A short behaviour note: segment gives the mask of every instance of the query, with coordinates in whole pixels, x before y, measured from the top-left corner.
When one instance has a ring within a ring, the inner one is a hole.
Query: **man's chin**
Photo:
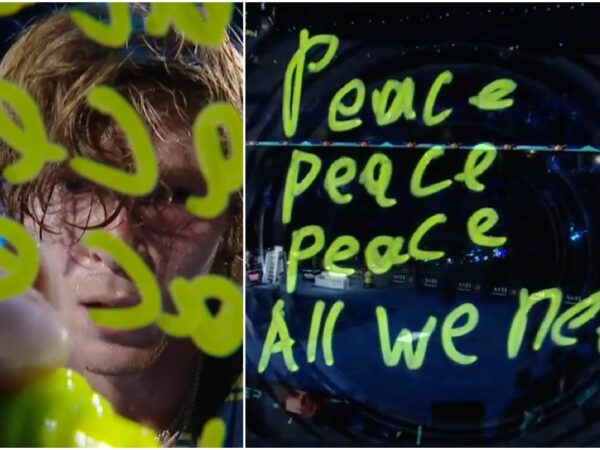
[[[87,346],[87,349],[78,349],[81,351],[74,351],[69,366],[76,370],[108,376],[116,376],[133,375],[143,373],[156,364],[167,346],[167,339],[164,337],[151,345],[140,347],[125,345],[103,340],[96,341]]]

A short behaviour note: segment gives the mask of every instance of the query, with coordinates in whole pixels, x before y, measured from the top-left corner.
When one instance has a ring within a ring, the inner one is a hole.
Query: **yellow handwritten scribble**
[[[343,235],[335,239],[326,251],[324,259],[324,266],[326,271],[343,274],[348,276],[354,273],[356,269],[350,268],[344,268],[335,264],[336,262],[346,260],[356,255],[359,251],[360,245],[357,239],[349,235]]]
[[[466,355],[458,351],[453,341],[454,338],[463,336],[471,332],[477,325],[479,321],[479,314],[477,309],[472,303],[464,303],[453,310],[446,318],[443,323],[441,332],[442,334],[442,346],[448,357],[457,364],[466,365],[474,363],[477,359],[477,355]],[[465,314],[467,317],[466,321],[462,326],[455,327],[456,322]]]
[[[507,242],[507,238],[503,236],[488,236],[483,233],[485,233],[495,226],[499,219],[498,213],[493,208],[487,207],[476,211],[468,218],[467,225],[468,234],[473,243],[481,246],[490,247],[498,247],[503,245]]]
[[[368,269],[375,274],[383,274],[389,271],[393,265],[402,264],[408,261],[411,255],[407,254],[400,254],[404,242],[404,238],[400,236],[395,237],[384,235],[379,235],[370,240],[365,249],[365,262]],[[382,247],[386,250],[382,253],[378,250]]]
[[[243,302],[242,295],[238,287],[231,281],[221,276],[215,275],[196,276],[191,280],[177,278],[170,283],[169,290],[177,310],[177,314],[162,313],[158,320],[159,327],[172,336],[183,337],[191,337],[196,346],[205,353],[217,357],[225,357],[231,355],[242,345],[243,335],[243,327],[241,321],[243,313]],[[208,299],[219,299],[219,306],[215,315],[211,312],[207,303]]]
[[[334,303],[329,312],[326,319],[323,330],[322,342],[323,354],[326,365],[331,366],[334,364],[334,358],[332,346],[333,335],[335,324],[344,307],[344,301],[339,300]]]
[[[381,90],[374,89],[372,95],[372,107],[376,122],[380,126],[384,126],[397,121],[403,115],[408,120],[414,120],[416,117],[416,113],[413,107],[415,84],[414,80],[410,77],[406,77],[403,81],[393,80],[387,80]],[[394,95],[390,104],[389,99],[392,94]]]
[[[355,78],[348,82],[336,92],[331,101],[328,112],[328,125],[331,131],[341,132],[350,130],[359,127],[362,123],[361,118],[344,119],[346,120],[338,119],[338,114],[348,118],[358,113],[361,109],[364,103],[365,97],[365,87],[362,80]],[[349,104],[344,103],[344,98],[352,94],[354,90],[354,100]]]
[[[582,326],[596,317],[600,311],[600,291],[599,291],[570,307],[565,311],[554,321],[551,331],[551,339],[556,345],[563,346],[573,345],[577,343],[577,338],[572,336],[566,336],[562,334],[562,328],[566,325],[569,330],[573,330]]]
[[[39,254],[34,240],[22,226],[19,222],[9,218],[0,217],[0,235],[15,249],[14,253],[5,247],[0,245],[0,267],[7,272],[6,276],[0,277],[0,301],[17,296],[28,290],[35,280],[37,276],[39,268]]]
[[[293,354],[292,348],[295,342],[290,336],[284,317],[283,308],[284,310],[284,301],[280,298],[273,307],[272,312],[272,317],[263,347],[258,366],[258,374],[265,371],[272,355],[281,352],[286,366],[289,371],[294,372],[300,368],[296,363]]]
[[[287,292],[291,293],[295,291],[298,267],[298,262],[315,256],[323,247],[325,239],[323,228],[316,225],[308,225],[292,233],[289,258],[287,272]],[[302,248],[302,241],[311,236],[314,241],[309,247]]]
[[[131,33],[131,22],[127,3],[108,3],[109,21],[108,25],[102,22],[82,11],[74,10],[70,12],[71,19],[81,30],[90,39],[105,46],[115,48],[119,48],[125,45]]]
[[[214,417],[206,421],[201,434],[197,440],[197,447],[204,448],[214,448],[223,447],[226,433],[226,426],[223,420],[217,417]]]
[[[481,143],[474,146],[472,150],[468,154],[467,158],[465,162],[464,169],[462,173],[455,175],[454,180],[464,182],[468,189],[477,192],[482,192],[486,187],[476,179],[485,172],[493,163],[497,155],[497,150],[491,143]]]
[[[320,158],[316,155],[304,152],[298,150],[294,150],[291,159],[286,178],[283,197],[282,218],[282,223],[286,224],[291,221],[294,198],[302,194],[313,182],[316,178],[320,170],[322,163]],[[310,166],[308,171],[301,181],[298,179],[300,172],[300,167],[302,163],[308,163]]]
[[[95,86],[87,95],[88,104],[93,108],[112,117],[119,125],[128,140],[136,170],[134,173],[128,173],[113,167],[79,156],[74,156],[69,162],[72,169],[77,173],[95,183],[124,194],[141,196],[151,193],[155,188],[158,178],[158,168],[153,146],[151,139],[143,123],[132,106],[128,103],[126,99],[113,88],[106,86]]]
[[[403,328],[398,335],[395,340],[391,341],[390,336],[387,313],[385,308],[378,306],[376,312],[380,348],[384,364],[389,367],[397,366],[403,354],[406,367],[410,370],[418,370],[422,365],[426,355],[429,340],[434,331],[438,320],[432,316],[429,317],[426,323],[415,339],[409,329]],[[413,347],[413,341],[417,341],[416,348]]]
[[[512,79],[498,79],[491,82],[481,89],[477,95],[469,98],[468,103],[482,110],[496,110],[505,109],[511,107],[514,102],[512,98],[504,98],[516,89],[517,85]]]
[[[370,195],[374,196],[378,205],[383,208],[391,207],[397,203],[396,199],[386,198],[386,191],[391,181],[392,171],[392,163],[388,156],[381,153],[374,153],[369,159],[359,178],[359,182],[364,185],[365,189]],[[378,171],[379,176],[375,176]]]
[[[438,95],[443,85],[451,83],[453,78],[453,73],[447,70],[438,75],[432,84],[426,98],[423,111],[423,122],[428,126],[433,126],[441,123],[452,113],[452,108],[449,108],[435,115],[433,112],[435,103]]]
[[[342,157],[335,160],[330,166],[327,171],[325,179],[324,186],[332,201],[337,204],[345,204],[350,203],[353,197],[351,193],[347,193],[343,194],[339,192],[339,187],[346,185],[355,178],[357,169],[356,163],[354,159],[347,157]]]
[[[115,236],[108,232],[100,230],[92,230],[85,233],[82,243],[85,247],[101,249],[110,255],[130,278],[138,290],[141,300],[139,304],[131,307],[114,309],[90,308],[90,315],[93,321],[102,326],[118,329],[132,329],[148,326],[156,322],[163,331],[174,337],[190,337],[197,346],[206,353],[218,357],[229,356],[242,345],[242,328],[241,322],[243,303],[240,291],[234,283],[224,277],[216,275],[197,276],[190,281],[177,276],[169,285],[169,291],[177,310],[176,314],[161,312],[162,308],[160,289],[151,271],[136,252]],[[220,303],[217,312],[213,315],[206,302],[210,299],[218,299]]]
[[[145,19],[145,32],[149,35],[155,37],[162,37],[172,27],[189,42],[198,45],[217,48],[222,44],[226,36],[227,28],[232,18],[234,8],[233,3],[203,3],[201,12],[194,3],[152,3],[148,14]],[[132,30],[130,14],[126,3],[108,3],[109,23],[107,24],[81,11],[72,11],[70,15],[74,22],[88,38],[102,45],[114,48],[123,47],[129,38]]]
[[[309,62],[307,66],[309,72],[316,73],[321,71],[330,64],[336,53],[339,44],[339,40],[335,35],[325,34],[317,35],[310,37],[307,29],[302,29],[299,35],[299,44],[298,48],[290,60],[285,72],[283,93],[282,100],[282,117],[284,133],[286,137],[290,138],[296,133],[299,115],[306,58],[309,52],[315,47],[325,45],[326,47],[325,51],[319,60]]]
[[[441,146],[433,146],[423,154],[416,166],[412,174],[410,182],[410,190],[412,195],[419,198],[429,196],[446,188],[452,184],[452,180],[449,179],[435,183],[425,187],[422,186],[422,181],[423,175],[432,160],[442,157],[445,152],[444,148]]]
[[[213,102],[202,110],[195,119],[193,126],[194,147],[197,159],[206,182],[208,191],[207,196],[202,198],[191,196],[186,201],[186,209],[200,218],[215,218],[224,212],[229,201],[230,194],[240,189],[243,184],[243,123],[239,114],[232,105],[220,102]],[[219,128],[226,130],[230,141],[230,153],[227,158],[222,147],[222,141]]]
[[[307,363],[313,363],[316,359],[316,354],[318,338],[321,323],[323,314],[325,307],[325,302],[319,299],[314,305],[312,314],[311,319],[311,323],[309,331],[306,354],[307,354]]]
[[[96,324],[106,327],[125,330],[139,328],[151,325],[155,322],[161,311],[161,298],[160,289],[153,274],[138,254],[121,240],[110,233],[102,230],[91,230],[86,232],[82,240],[83,245],[87,248],[95,248],[106,252],[119,264],[122,269],[130,278],[137,288],[141,299],[140,304],[125,308],[90,308],[90,317]]]
[[[557,288],[550,288],[530,294],[527,289],[521,289],[519,293],[519,307],[513,319],[510,329],[507,344],[507,350],[508,358],[512,359],[516,357],[520,349],[528,323],[528,314],[532,307],[536,304],[543,301],[548,301],[549,305],[545,316],[539,327],[534,340],[533,347],[536,351],[540,349],[547,334],[558,312],[562,298],[562,292]]]
[[[419,246],[420,242],[428,231],[435,226],[447,222],[447,218],[445,214],[439,213],[428,218],[416,229],[408,243],[409,254],[416,260],[435,260],[443,257],[446,252],[440,251],[434,251],[422,250]]]
[[[227,28],[232,18],[234,7],[233,3],[217,3],[207,2],[202,4],[202,11],[193,3],[164,3],[159,2],[151,4],[151,9],[145,21],[145,30],[148,35],[157,37],[164,36],[171,26],[188,41],[194,44],[209,47],[220,47],[226,35]]]
[[[67,152],[62,146],[49,142],[46,133],[44,124],[38,106],[27,92],[9,81],[0,79],[0,100],[6,104],[0,107],[0,138],[21,155],[19,159],[5,168],[3,175],[10,184],[21,184],[29,181],[37,176],[46,162],[60,162],[67,158]],[[12,113],[17,116],[16,122],[12,117]],[[6,106],[10,107],[9,112]]]
[[[0,2],[0,17],[10,16],[18,12],[24,8],[35,4],[35,2]]]

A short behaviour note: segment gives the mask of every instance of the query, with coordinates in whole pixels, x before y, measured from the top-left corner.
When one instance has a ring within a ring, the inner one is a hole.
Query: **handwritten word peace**
[[[381,274],[388,272],[395,265],[403,264],[410,260],[433,261],[446,255],[443,251],[422,249],[419,244],[431,229],[447,222],[447,214],[437,213],[425,219],[416,229],[411,237],[379,235],[374,238],[364,247],[365,264],[372,273]],[[462,172],[449,179],[423,186],[423,176],[431,161],[444,155],[444,149],[436,145],[422,155],[412,174],[409,185],[411,194],[417,198],[429,197],[447,188],[454,182],[462,182],[470,191],[481,192],[486,188],[478,179],[494,162],[497,151],[491,144],[481,143],[467,154]],[[294,199],[304,193],[315,181],[321,169],[321,159],[315,154],[294,150],[287,175],[283,199],[282,224],[291,222]],[[317,225],[307,225],[292,233],[287,274],[287,291],[291,294],[295,289],[299,262],[314,257],[323,249],[325,236],[323,228]],[[374,153],[367,162],[359,178],[360,182],[381,208],[393,207],[397,200],[385,197],[393,172],[392,161],[383,153]],[[352,203],[352,193],[341,194],[339,188],[347,185],[356,178],[357,170],[355,159],[341,156],[330,165],[324,179],[324,187],[333,203],[346,205]],[[472,242],[484,247],[498,247],[506,243],[507,237],[487,235],[500,219],[494,208],[484,207],[474,212],[467,221],[466,230]],[[355,269],[338,266],[337,262],[352,258],[360,251],[360,244],[354,236],[344,235],[336,238],[327,249],[324,258],[324,268],[328,271],[351,275]],[[308,171],[302,169],[303,164],[309,164]],[[401,253],[406,241],[407,253]],[[312,243],[308,246],[304,245],[305,240]],[[303,177],[299,178],[299,173],[306,173]]]
[[[334,60],[339,44],[339,38],[331,34],[321,34],[310,37],[307,29],[300,31],[298,48],[288,63],[285,74],[282,108],[283,127],[285,135],[290,138],[296,134],[300,111],[304,74],[306,69],[311,73],[322,72]],[[406,120],[415,120],[417,116],[414,107],[415,85],[413,78],[407,77],[402,80],[388,79],[380,89],[374,89],[371,94],[371,106],[376,122],[380,126],[391,124],[404,116]],[[330,102],[327,120],[330,131],[341,132],[361,127],[362,120],[357,116],[363,107],[366,99],[366,90],[364,82],[358,78],[353,78],[336,91]],[[512,79],[501,78],[489,82],[475,95],[468,99],[468,104],[485,111],[493,111],[509,108],[513,103],[513,99],[507,98],[518,86]],[[434,114],[436,100],[443,86],[451,83],[453,79],[452,71],[444,70],[436,76],[429,88],[422,112],[423,123],[427,126],[439,125],[451,115],[453,108],[449,108]],[[319,60],[307,62],[307,55],[319,47],[324,47],[324,51]]]

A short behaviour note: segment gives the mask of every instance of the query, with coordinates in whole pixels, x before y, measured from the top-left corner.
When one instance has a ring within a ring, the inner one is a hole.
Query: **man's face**
[[[110,255],[97,249],[87,249],[81,244],[82,226],[98,224],[114,210],[117,203],[109,193],[101,194],[104,207],[85,180],[67,177],[56,186],[44,221],[56,234],[44,232],[40,247],[42,263],[38,287],[50,303],[55,307],[71,334],[74,346],[70,366],[77,370],[113,375],[138,373],[153,365],[162,357],[177,351],[183,361],[197,351],[189,340],[168,338],[156,325],[137,330],[120,331],[99,327],[90,320],[90,308],[118,308],[132,306],[141,301],[136,287]],[[205,185],[194,156],[191,139],[186,132],[163,140],[154,136],[153,141],[163,184],[159,185],[159,193],[150,200],[138,203],[134,208],[124,207],[115,218],[103,228],[134,249],[154,274],[163,294],[163,310],[174,312],[167,290],[169,283],[177,276],[189,278],[206,273],[210,270],[226,227],[226,215],[213,220],[198,219],[185,210],[184,203],[188,195],[204,195]],[[30,219],[24,223],[35,236],[39,236],[38,229]],[[101,145],[109,150],[114,141],[114,137],[102,139]]]

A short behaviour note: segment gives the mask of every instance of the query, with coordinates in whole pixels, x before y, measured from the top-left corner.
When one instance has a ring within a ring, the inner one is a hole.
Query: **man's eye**
[[[72,194],[82,193],[88,191],[90,187],[89,183],[83,180],[77,179],[67,179],[63,181],[63,185],[66,191]]]
[[[172,189],[172,202],[174,203],[181,204],[185,203],[185,202],[189,196],[193,195],[193,192],[189,189],[188,189],[181,187],[177,187]]]

